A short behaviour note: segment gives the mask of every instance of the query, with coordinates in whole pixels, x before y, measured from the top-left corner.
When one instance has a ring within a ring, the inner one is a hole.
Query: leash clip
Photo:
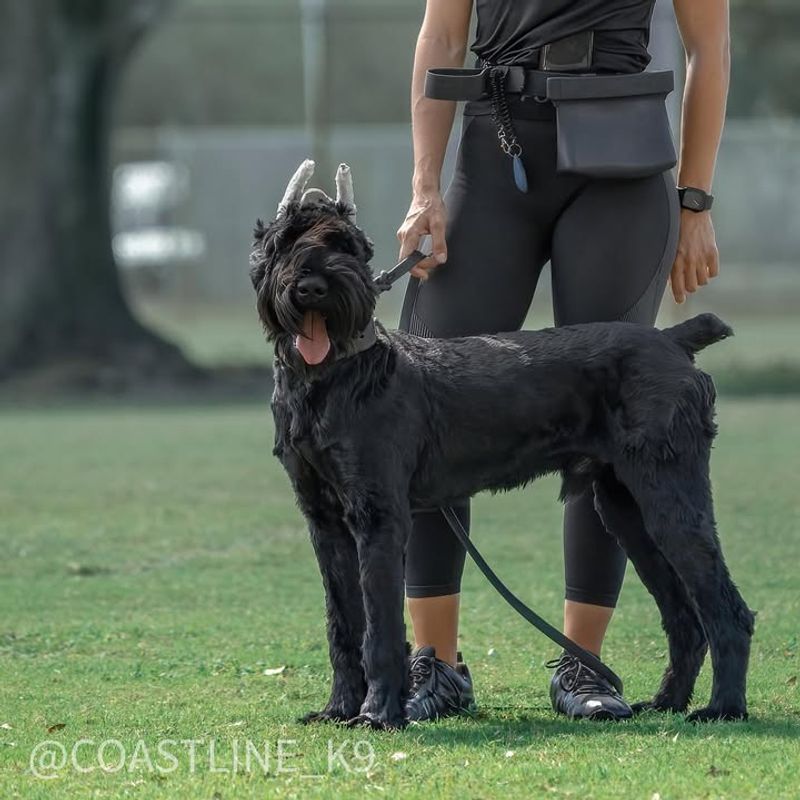
[[[397,280],[408,272],[418,263],[428,256],[418,250],[414,250],[404,259],[399,262],[389,270],[384,270],[374,278],[374,284],[376,285],[378,292],[388,291]]]

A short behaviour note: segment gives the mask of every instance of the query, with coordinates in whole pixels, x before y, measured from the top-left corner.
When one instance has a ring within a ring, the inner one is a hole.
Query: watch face
[[[705,209],[705,199],[702,193],[694,189],[687,189],[684,193],[683,202],[683,206],[687,208],[699,211]]]

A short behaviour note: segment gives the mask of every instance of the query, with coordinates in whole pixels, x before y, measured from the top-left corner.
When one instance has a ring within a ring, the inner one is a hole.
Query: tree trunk
[[[110,110],[120,68],[146,26],[141,11],[159,4],[130,0],[0,0],[0,116],[4,120],[0,145],[0,379],[23,370],[75,360],[113,366],[142,376],[190,369],[179,350],[146,329],[135,319],[123,294],[111,247],[109,158]],[[124,17],[135,7],[139,16],[131,20]]]

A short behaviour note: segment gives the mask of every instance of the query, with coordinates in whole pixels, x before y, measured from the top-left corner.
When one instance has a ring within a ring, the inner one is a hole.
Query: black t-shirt
[[[477,32],[470,49],[483,60],[499,64],[527,64],[532,67],[538,66],[535,52],[544,45],[574,34],[590,30],[595,31],[594,44],[594,67],[596,71],[625,72],[642,71],[650,61],[648,50],[650,24],[655,0],[476,0]]]

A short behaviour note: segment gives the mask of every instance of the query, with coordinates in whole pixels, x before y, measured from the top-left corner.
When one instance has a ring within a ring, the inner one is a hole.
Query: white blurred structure
[[[190,174],[185,165],[166,161],[126,163],[118,166],[113,173],[112,196],[112,214],[115,232],[112,242],[115,257],[119,266],[127,270],[146,269],[162,275],[177,263],[200,262],[206,251],[205,237],[201,232],[176,225],[173,220],[176,211],[190,194]]]

